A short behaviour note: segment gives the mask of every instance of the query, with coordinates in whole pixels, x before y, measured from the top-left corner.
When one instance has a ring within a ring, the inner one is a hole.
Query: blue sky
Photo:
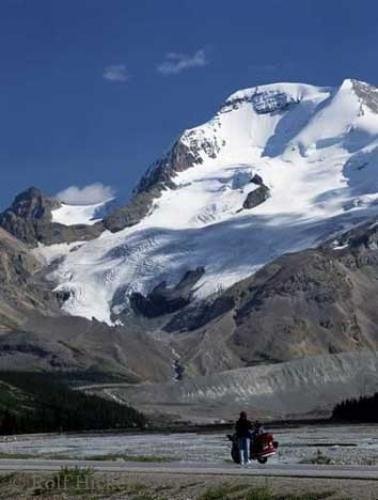
[[[347,76],[378,84],[378,3],[374,0],[266,0],[262,1],[246,0],[63,0],[0,0],[0,167],[1,171],[0,208],[7,206],[15,194],[31,184],[53,194],[69,186],[83,187],[96,181],[112,187],[122,196],[128,194],[143,172],[174,140],[181,131],[209,119],[226,96],[238,89],[275,81],[301,81],[323,85],[337,85]]]

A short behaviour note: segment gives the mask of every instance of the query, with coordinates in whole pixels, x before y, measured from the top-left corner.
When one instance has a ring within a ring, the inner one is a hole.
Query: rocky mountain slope
[[[31,187],[26,190],[15,197],[14,201],[11,206],[0,215],[0,226],[20,240],[29,245],[67,243],[74,241],[91,239],[100,235],[104,228],[100,220],[92,225],[88,223],[88,218],[82,212],[81,207],[75,207],[75,210],[68,208],[58,200],[42,193],[38,188]],[[72,224],[71,220],[73,217],[74,223],[77,217],[78,208],[85,222]],[[89,209],[94,209],[90,205]]]
[[[42,265],[36,258],[32,256],[27,246],[0,227],[0,331],[9,328],[15,328],[21,324],[31,313],[40,312],[54,314],[59,312],[58,304],[49,284],[39,275],[42,269]]]
[[[328,353],[332,354],[365,349],[378,350],[378,314],[375,302],[378,291],[378,223],[369,222],[340,236],[339,240],[332,241],[318,248],[282,256],[264,267],[254,275],[238,283],[214,299],[206,301],[196,307],[188,307],[167,318],[162,328],[174,338],[175,349],[183,354],[181,361],[197,373],[205,374],[237,367],[276,362],[283,362],[291,359]]]
[[[269,419],[326,418],[330,416],[335,403],[361,395],[372,395],[377,391],[378,352],[361,351],[356,353],[349,353],[315,356],[286,362],[225,371],[205,376],[189,378],[180,383],[170,382],[162,384],[140,384],[132,386],[123,384],[104,384],[83,387],[87,392],[130,403],[144,412],[150,414],[162,413],[178,419],[204,422],[226,420],[234,420],[238,408],[246,408],[254,418]]]

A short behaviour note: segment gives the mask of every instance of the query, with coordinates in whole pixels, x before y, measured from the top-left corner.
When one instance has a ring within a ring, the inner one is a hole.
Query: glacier
[[[198,161],[171,176],[174,186],[166,186],[154,200],[148,214],[136,224],[116,232],[104,231],[97,239],[68,245],[40,246],[33,252],[47,264],[60,257],[49,276],[56,284],[56,291],[67,291],[69,296],[62,306],[67,313],[116,325],[129,310],[129,297],[134,292],[146,294],[163,281],[172,286],[179,282],[186,271],[204,267],[205,272],[195,286],[194,297],[200,299],[213,295],[254,273],[262,266],[283,254],[315,246],[378,213],[378,137],[377,90],[365,83],[347,79],[337,88],[315,86],[296,83],[276,83],[238,91],[229,97],[210,121],[197,127],[184,131],[178,141],[190,151],[194,151]],[[77,222],[92,223],[95,210],[82,208],[83,214],[63,207],[53,214],[54,219],[68,225]],[[250,209],[242,208],[246,197],[259,186],[252,178],[261,179],[271,195],[262,203]],[[265,94],[272,101],[272,96],[283,96],[265,108],[256,110],[256,95]]]

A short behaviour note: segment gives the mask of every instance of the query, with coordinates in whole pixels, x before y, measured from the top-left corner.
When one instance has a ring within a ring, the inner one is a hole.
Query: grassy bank
[[[217,477],[196,475],[146,474],[131,473],[125,474],[113,474],[96,473],[91,469],[65,468],[54,474],[9,474],[0,476],[0,498],[79,498],[83,500],[108,499],[149,500],[325,500],[370,500],[377,497],[378,485],[376,481],[356,481],[325,479],[276,478],[248,477],[233,478],[228,480]]]

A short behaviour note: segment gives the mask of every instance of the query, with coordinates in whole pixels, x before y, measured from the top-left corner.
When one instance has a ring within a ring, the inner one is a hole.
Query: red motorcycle
[[[267,462],[268,458],[276,454],[278,446],[278,442],[274,440],[273,435],[266,432],[256,436],[251,440],[250,455],[250,460],[257,460],[259,463],[264,464]],[[226,436],[232,443],[231,454],[232,458],[235,463],[240,464],[240,458],[239,441],[236,434]]]

